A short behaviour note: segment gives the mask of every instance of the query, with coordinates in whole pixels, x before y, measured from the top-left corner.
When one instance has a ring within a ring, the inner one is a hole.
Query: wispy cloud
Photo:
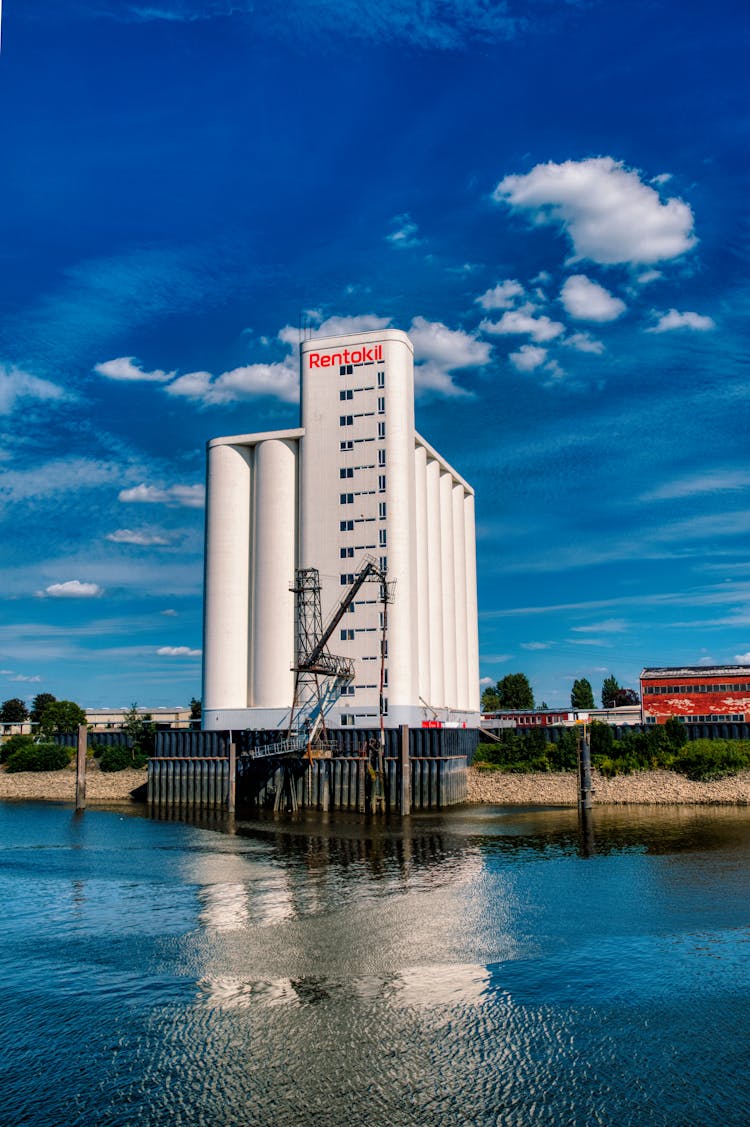
[[[555,224],[563,228],[571,239],[575,256],[603,264],[649,264],[678,257],[694,247],[693,216],[690,206],[675,197],[662,202],[657,190],[642,181],[641,173],[608,156],[538,165],[526,174],[506,176],[495,189],[494,199],[516,210],[528,212],[536,225]]]
[[[191,485],[183,485],[177,484],[166,487],[150,485],[142,483],[132,488],[121,490],[118,496],[118,500],[125,503],[163,504],[173,506],[181,506],[193,508],[202,508],[205,503],[205,487],[199,484]]]
[[[169,544],[169,539],[162,534],[153,532],[146,530],[133,530],[125,528],[123,529],[118,529],[106,535],[105,539],[114,543],[129,544],[140,546],[164,546]]]
[[[193,657],[200,656],[203,650],[199,649],[194,649],[187,646],[163,646],[156,650],[157,656],[182,657]]]
[[[705,494],[740,491],[750,486],[750,471],[740,470],[715,470],[692,475],[663,484],[640,495],[639,501],[646,502],[657,500],[669,500]]]
[[[391,222],[392,231],[385,237],[387,241],[396,248],[405,249],[419,246],[422,242],[418,234],[418,227],[409,214],[405,213],[394,217]]]
[[[621,618],[611,618],[603,621],[587,625],[572,627],[573,632],[588,633],[622,633],[628,629],[628,624],[626,620]]]
[[[0,415],[10,415],[14,410],[30,400],[35,400],[43,402],[64,400],[71,398],[70,394],[53,382],[35,376],[15,367],[6,367],[0,363]]]

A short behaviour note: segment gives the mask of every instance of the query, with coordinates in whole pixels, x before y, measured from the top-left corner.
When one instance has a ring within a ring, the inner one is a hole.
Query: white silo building
[[[386,726],[441,724],[477,726],[479,715],[478,638],[473,490],[415,430],[413,351],[408,335],[395,329],[313,339],[301,343],[301,426],[296,429],[216,438],[208,443],[204,629],[203,724],[208,729],[282,728],[288,723],[294,691],[295,605],[291,588],[297,567],[319,569],[324,623],[367,557],[374,557],[395,583],[395,600],[388,608],[384,701]],[[381,607],[372,583],[363,585],[328,643],[332,653],[354,659],[355,677],[326,720],[332,726],[374,727],[379,718]]]

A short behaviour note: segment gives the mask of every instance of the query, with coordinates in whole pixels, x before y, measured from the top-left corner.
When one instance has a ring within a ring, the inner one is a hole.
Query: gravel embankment
[[[63,770],[51,772],[23,772],[8,774],[4,768],[0,770],[0,799],[37,800],[75,803],[75,766],[71,766]],[[86,793],[87,804],[97,805],[110,803],[121,804],[132,801],[130,792],[147,782],[147,769],[129,770],[112,773],[101,772],[96,761],[87,766]]]
[[[654,770],[606,779],[593,771],[594,804],[639,804],[668,805],[672,804],[733,805],[750,805],[750,771],[712,782],[693,782],[676,773],[664,770]],[[470,767],[468,771],[468,801],[477,804],[506,805],[575,805],[577,801],[577,779],[574,773],[513,775],[497,772],[486,772]]]

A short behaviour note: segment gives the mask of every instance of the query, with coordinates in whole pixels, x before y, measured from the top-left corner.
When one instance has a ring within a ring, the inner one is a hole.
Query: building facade
[[[395,600],[388,608],[383,696],[386,725],[477,724],[479,717],[478,635],[473,490],[414,429],[413,349],[407,335],[395,329],[309,340],[301,344],[301,426],[292,430],[217,438],[208,444],[204,625],[203,723],[206,728],[282,728],[288,723],[294,690],[295,610],[292,588],[296,568],[318,568],[324,623],[368,557],[373,558],[395,584]],[[363,585],[329,642],[330,652],[354,660],[355,677],[328,717],[333,725],[372,727],[379,718],[381,618],[383,611],[374,584]]]
[[[734,666],[645,668],[641,673],[640,682],[643,717],[645,723],[664,723],[672,716],[693,723],[722,722],[742,722],[750,720],[750,666]]]

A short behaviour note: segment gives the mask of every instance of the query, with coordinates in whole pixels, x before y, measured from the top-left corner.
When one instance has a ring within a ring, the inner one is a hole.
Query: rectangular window
[[[379,566],[381,571],[386,572],[387,570],[387,557],[382,555],[379,559]]]
[[[340,399],[341,401],[353,399],[353,389],[347,389],[345,390],[340,390]]]
[[[382,715],[388,715],[388,701],[386,697],[382,697],[381,701],[382,709]]]
[[[340,450],[342,451],[353,450],[353,440],[344,440],[340,442]]]
[[[353,425],[353,416],[349,415],[344,416],[340,416],[340,426],[349,426]]]
[[[378,466],[385,466],[386,460],[386,451],[383,449],[378,449]]]
[[[341,467],[340,470],[340,478],[353,478],[353,474],[354,472],[353,467]]]
[[[353,558],[354,554],[354,546],[348,547],[342,547],[340,550],[340,558],[344,559],[347,558]]]
[[[349,375],[353,374],[353,367],[350,363],[349,365],[340,365],[340,375],[345,375],[349,374]]]
[[[340,585],[351,585],[354,581],[354,575],[350,573],[348,574],[344,573],[340,575]]]
[[[378,475],[378,492],[386,492],[386,475]]]
[[[353,503],[353,493],[341,493],[340,496],[340,504],[344,505]]]
[[[353,531],[354,525],[354,520],[344,520],[340,522],[340,531],[345,532],[349,531]]]
[[[354,602],[350,602],[347,608],[347,613],[354,613],[355,611],[355,604]]]
[[[385,528],[381,528],[379,531],[379,547],[386,547],[387,543],[387,534]]]
[[[386,502],[382,501],[378,505],[378,511],[380,520],[386,518],[387,507]]]
[[[378,423],[378,438],[383,440],[386,436],[386,426],[384,421]]]
[[[354,640],[354,629],[342,629],[340,632],[340,636],[341,640],[345,641],[349,641]]]
[[[384,667],[383,674],[383,686],[386,687],[388,686],[388,669]]]
[[[377,400],[378,405],[377,409],[379,414],[385,413],[385,397],[378,397],[378,402]]]
[[[385,384],[385,372],[380,370],[377,374],[377,384],[378,388],[384,388]]]

